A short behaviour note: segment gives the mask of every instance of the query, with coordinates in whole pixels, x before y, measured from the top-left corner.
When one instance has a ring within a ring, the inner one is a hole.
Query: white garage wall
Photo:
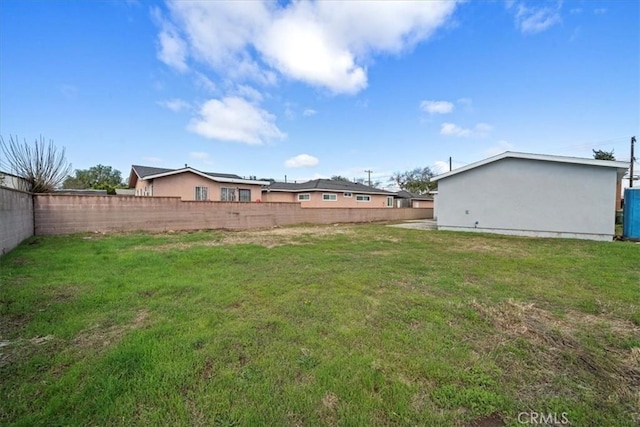
[[[604,240],[611,240],[615,231],[616,168],[514,158],[506,158],[439,180],[437,210],[438,228],[537,236],[570,237]]]

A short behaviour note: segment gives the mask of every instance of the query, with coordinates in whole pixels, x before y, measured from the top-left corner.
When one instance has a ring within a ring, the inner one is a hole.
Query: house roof
[[[432,197],[428,195],[420,195],[403,190],[400,191],[395,194],[400,198],[408,199],[421,200],[433,200],[433,197]]]
[[[145,166],[137,165],[132,165],[132,170],[136,173],[139,178],[143,178],[146,176],[173,171],[175,170],[173,169],[161,168]]]
[[[212,172],[204,172],[187,166],[186,168],[176,169],[159,168],[136,165],[132,165],[132,170],[129,181],[129,187],[134,187],[136,179],[154,179],[187,172],[190,172],[208,179],[218,182],[263,185],[269,184],[269,181],[258,180],[254,179],[246,179],[234,174],[228,174]]]
[[[621,178],[629,167],[629,162],[615,161],[573,157],[541,154],[514,152],[507,151],[492,157],[473,163],[464,166],[442,174],[432,178],[432,181],[437,181],[493,162],[509,158],[544,161],[571,164],[575,164],[602,167],[609,167],[618,169],[618,174]]]
[[[366,194],[371,194],[394,195],[395,193],[356,183],[344,181],[340,181],[324,179],[318,179],[300,183],[294,183],[276,182],[272,183],[262,191],[296,192],[330,191],[331,192],[348,192]]]

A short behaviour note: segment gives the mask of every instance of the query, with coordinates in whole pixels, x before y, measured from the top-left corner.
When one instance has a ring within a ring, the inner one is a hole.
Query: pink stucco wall
[[[362,209],[348,208],[330,208],[302,209],[299,203],[271,203],[205,202],[183,201],[176,197],[96,196],[42,194],[34,195],[34,212],[35,234],[40,235],[84,232],[192,230],[203,229],[241,229],[260,228],[305,223],[327,224],[334,223],[354,223],[433,218],[433,209],[395,208]]]

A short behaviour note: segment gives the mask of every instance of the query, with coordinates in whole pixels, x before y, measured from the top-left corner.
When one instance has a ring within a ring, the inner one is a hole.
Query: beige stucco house
[[[134,189],[134,196],[157,196],[180,197],[185,201],[210,201],[241,202],[255,202],[260,201],[262,187],[271,182],[254,179],[246,179],[234,174],[225,174],[200,171],[191,167],[186,166],[180,169],[170,169],[133,165],[131,171],[129,179],[129,188]]]
[[[275,182],[262,189],[262,202],[271,202],[301,203],[302,208],[329,208],[333,207],[340,208],[394,208],[395,193],[356,183],[323,179],[318,179],[302,183],[291,183]]]

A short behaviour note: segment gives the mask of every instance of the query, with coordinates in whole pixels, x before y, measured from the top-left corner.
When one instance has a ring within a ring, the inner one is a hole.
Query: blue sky
[[[640,136],[640,3],[636,0],[495,1],[327,2],[258,2],[26,1],[2,0],[0,7],[0,134],[33,140],[42,134],[64,148],[75,170],[101,164],[111,165],[127,176],[132,164],[176,168],[186,164],[202,170],[278,179],[301,180],[337,175],[363,179],[371,169],[373,178],[386,183],[393,172],[428,166],[444,172],[451,156],[455,168],[507,150],[588,157],[593,149],[615,150],[617,160],[629,160],[629,137]]]

